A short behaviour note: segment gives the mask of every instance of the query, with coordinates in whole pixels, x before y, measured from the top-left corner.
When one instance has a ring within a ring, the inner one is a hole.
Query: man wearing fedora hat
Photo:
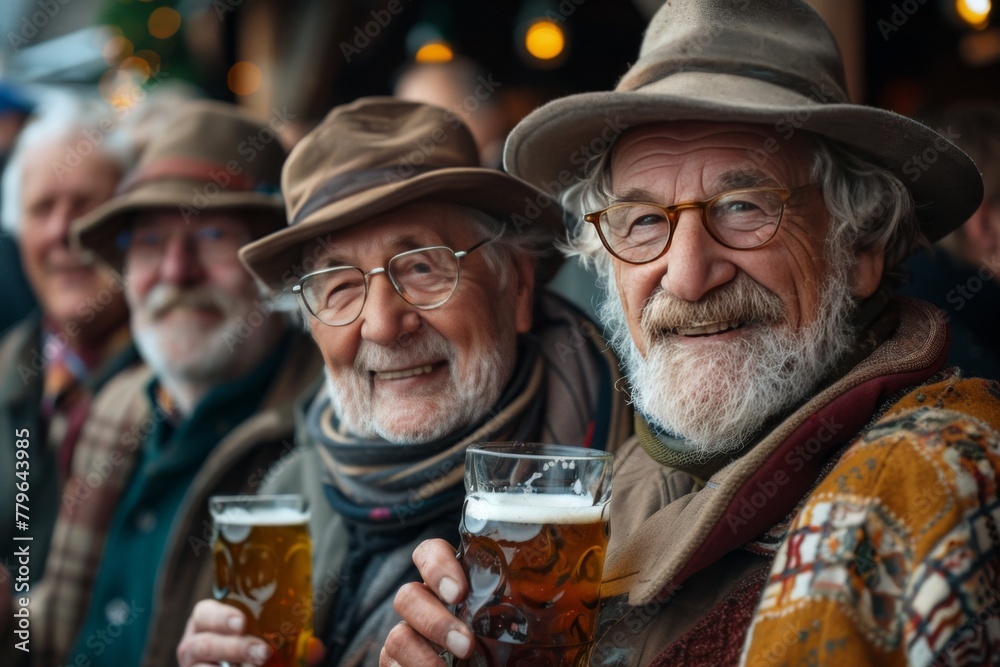
[[[585,315],[541,287],[559,264],[550,250],[563,221],[557,205],[535,208],[533,221],[527,212],[545,194],[501,172],[483,167],[470,131],[444,108],[376,96],[337,108],[294,149],[282,174],[290,227],[243,247],[240,257],[270,288],[295,292],[325,361],[326,386],[309,408],[304,425],[305,445],[266,487],[268,491],[300,491],[309,496],[314,549],[315,631],[326,647],[325,665],[374,665],[385,636],[399,619],[391,607],[396,588],[417,576],[410,557],[415,544],[434,536],[457,545],[466,446],[484,440],[528,440],[607,448],[623,441],[631,430],[631,411],[615,388],[619,365]],[[243,616],[233,608],[207,600],[196,607],[177,655],[182,665],[228,662],[262,663],[263,640],[239,635]]]
[[[146,366],[117,376],[95,399],[66,484],[43,580],[33,590],[31,605],[31,658],[39,664],[162,665],[171,661],[189,608],[212,589],[211,528],[206,499],[214,494],[255,492],[267,468],[293,447],[295,400],[318,383],[321,362],[312,342],[266,299],[237,256],[239,246],[284,226],[284,209],[277,187],[285,153],[267,126],[225,103],[196,101],[177,108],[161,126],[113,198],[74,225],[76,239],[121,274],[131,314],[131,329]]]
[[[601,314],[611,341],[622,356],[637,412],[636,437],[619,452],[601,616],[590,665],[746,665],[984,664],[1000,653],[1000,499],[1000,386],[946,367],[948,333],[944,321],[930,305],[890,296],[900,264],[922,236],[933,241],[968,218],[983,195],[976,167],[959,149],[931,129],[887,111],[848,103],[836,44],[820,17],[804,3],[787,0],[724,2],[676,0],[663,4],[647,31],[639,58],[614,91],[576,95],[546,104],[521,121],[508,140],[504,161],[510,172],[536,184],[567,183],[563,201],[579,216],[570,230],[569,248],[596,266],[608,290]],[[443,606],[460,600],[469,587],[447,544],[427,541],[413,553],[424,581],[402,587],[395,604],[405,621],[392,631],[383,650],[382,665],[438,665],[441,646],[468,658],[473,633]],[[581,169],[573,159],[611,124],[625,130]]]

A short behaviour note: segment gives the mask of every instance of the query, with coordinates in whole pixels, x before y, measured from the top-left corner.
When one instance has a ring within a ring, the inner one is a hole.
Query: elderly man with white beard
[[[583,313],[542,287],[559,265],[552,242],[564,226],[558,205],[543,206],[545,194],[497,170],[482,168],[475,142],[467,127],[444,108],[376,96],[337,108],[291,152],[281,185],[288,205],[289,228],[254,242],[240,251],[245,264],[268,286],[294,292],[325,361],[327,382],[302,423],[303,447],[265,484],[265,492],[303,492],[310,502],[316,635],[326,649],[321,664],[340,667],[376,664],[384,638],[399,619],[391,607],[397,588],[417,578],[410,556],[416,544],[433,537],[457,546],[466,447],[481,441],[539,441],[607,449],[623,442],[632,431],[632,413],[617,390],[618,361]],[[235,608],[208,599],[196,606],[177,652],[181,666],[232,663],[263,664],[274,646],[244,633],[246,618]]]
[[[277,188],[285,155],[271,128],[228,104],[200,101],[183,104],[166,119],[112,199],[74,223],[76,240],[122,275],[134,339],[146,366],[117,375],[95,398],[73,460],[42,581],[33,590],[31,605],[31,658],[40,664],[163,665],[171,661],[186,615],[196,601],[211,591],[212,571],[208,498],[215,494],[256,492],[266,469],[293,447],[296,399],[319,384],[321,361],[309,337],[293,329],[287,315],[276,312],[238,258],[239,246],[283,226],[285,211]]]
[[[663,4],[647,31],[639,59],[614,91],[576,95],[549,103],[526,117],[508,138],[504,163],[513,174],[545,187],[581,176],[563,199],[579,216],[565,248],[596,266],[608,289],[601,317],[624,364],[637,411],[636,437],[619,451],[614,479],[609,550],[603,578],[601,614],[589,665],[985,664],[1000,653],[1000,386],[994,381],[965,378],[947,363],[948,333],[945,321],[930,304],[891,297],[901,262],[924,239],[935,240],[963,222],[982,199],[982,182],[972,161],[941,134],[892,112],[848,103],[836,43],[814,9],[790,0],[716,2],[677,0]],[[424,581],[402,587],[395,604],[404,621],[389,634],[381,665],[441,665],[441,648],[466,659],[475,649],[473,633],[443,606],[462,601],[470,586],[448,545],[428,540],[413,555]],[[582,148],[594,147],[597,136],[607,149],[574,173]],[[911,160],[933,149],[934,163]],[[621,128],[609,143],[607,128]]]

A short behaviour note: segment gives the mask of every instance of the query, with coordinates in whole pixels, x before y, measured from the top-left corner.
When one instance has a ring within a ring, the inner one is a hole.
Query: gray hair
[[[471,207],[460,206],[484,238],[489,238],[501,234],[497,240],[484,246],[481,251],[485,261],[492,272],[497,275],[499,286],[503,291],[512,279],[515,262],[521,256],[531,257],[533,266],[547,253],[553,249],[554,240],[550,233],[536,225],[531,225],[521,228],[510,221],[504,221],[495,216]]]
[[[116,164],[124,175],[135,162],[136,152],[132,142],[126,133],[118,129],[118,118],[111,108],[99,100],[60,95],[45,102],[36,111],[36,115],[21,132],[11,153],[3,175],[2,188],[2,209],[0,213],[3,230],[17,237],[22,216],[21,203],[21,192],[24,158],[39,146],[65,141],[67,156],[86,157],[96,152]],[[76,145],[70,142],[78,137],[82,137]]]
[[[856,252],[882,248],[885,259],[885,281],[898,282],[903,276],[900,265],[918,246],[927,244],[916,217],[916,206],[907,188],[895,174],[870,162],[837,143],[814,136],[816,144],[811,172],[812,181],[821,185],[830,219],[830,241],[839,241]],[[563,205],[573,213],[575,224],[571,225],[567,241],[557,245],[568,256],[577,256],[587,268],[596,269],[599,276],[607,276],[612,257],[603,247],[595,228],[582,220],[583,213],[603,208],[611,198],[610,147],[604,152],[594,156],[586,166],[584,179],[565,190],[562,199]]]

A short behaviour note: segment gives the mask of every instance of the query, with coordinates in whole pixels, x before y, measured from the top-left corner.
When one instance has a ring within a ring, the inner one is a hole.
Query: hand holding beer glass
[[[587,665],[594,636],[608,532],[612,456],[606,452],[564,446],[523,443],[483,444],[468,448],[465,475],[467,492],[460,529],[462,544],[461,562],[471,589],[455,614],[476,634],[477,646],[472,658],[457,664],[481,667]]]
[[[291,667],[305,664],[306,649],[313,631],[312,608],[312,556],[307,524],[309,516],[304,497],[298,495],[270,496],[214,496],[208,501],[214,524],[213,554],[214,568],[213,598],[242,610],[247,619],[246,632],[262,638],[271,646],[272,654],[265,667]]]

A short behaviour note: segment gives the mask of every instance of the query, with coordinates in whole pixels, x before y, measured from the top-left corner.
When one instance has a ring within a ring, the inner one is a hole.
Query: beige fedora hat
[[[336,108],[292,150],[282,174],[282,188],[287,208],[288,227],[241,248],[240,255],[247,268],[272,289],[282,290],[311,269],[303,256],[328,235],[420,199],[462,204],[493,215],[515,233],[530,224],[554,237],[564,233],[562,211],[548,195],[501,171],[482,167],[473,136],[456,115],[439,107],[387,97],[367,97]],[[539,281],[549,279],[560,261],[553,256],[539,264]]]
[[[934,241],[964,222],[980,203],[983,191],[980,174],[970,158],[939,133],[911,119],[886,110],[851,103],[847,97],[841,57],[833,37],[821,17],[805,3],[794,0],[670,0],[656,12],[643,39],[639,58],[613,90],[572,95],[543,105],[522,120],[510,134],[505,149],[504,165],[509,172],[535,184],[579,180],[589,157],[600,152],[625,130],[648,123],[687,120],[757,123],[772,126],[783,139],[801,130],[840,142],[897,175],[909,189],[918,206],[917,213],[923,232]]]
[[[172,114],[146,146],[135,168],[125,176],[114,197],[76,222],[72,231],[79,245],[94,252],[114,268],[121,270],[123,257],[117,241],[134,212],[158,208],[175,209],[187,220],[195,220],[202,211],[226,209],[253,213],[256,233],[266,233],[284,226],[284,209],[279,188],[281,170],[286,154],[271,126],[250,116],[234,105],[221,102],[199,100],[186,103]]]

